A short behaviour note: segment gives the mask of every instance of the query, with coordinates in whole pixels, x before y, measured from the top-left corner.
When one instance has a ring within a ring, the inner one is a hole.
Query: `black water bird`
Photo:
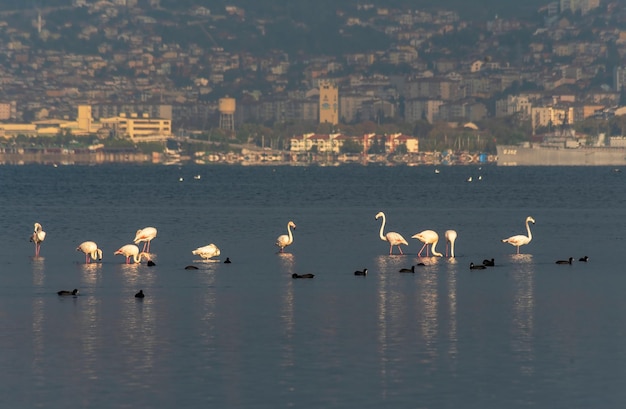
[[[588,256],[584,256],[584,257],[579,258],[579,261],[583,262],[587,262],[589,258]]]
[[[79,294],[79,293],[78,289],[75,289],[71,291],[63,290],[59,291],[56,293],[60,296],[71,296],[69,295],[75,296]]]
[[[487,268],[483,265],[475,265],[474,263],[470,263],[470,269],[485,269]]]
[[[416,265],[418,266],[424,266],[426,265],[422,262],[421,262]]]
[[[556,261],[556,264],[572,264],[573,258],[571,257],[570,256],[568,260],[560,260]]]
[[[228,256],[224,262],[226,264],[232,263],[231,262],[231,260],[229,258]]]
[[[406,268],[403,268],[398,271],[401,273],[415,273],[415,266],[413,265],[410,269]]]
[[[314,276],[314,274],[299,274],[293,273],[292,276],[292,278],[296,279],[297,278],[313,278]]]
[[[360,270],[355,271],[354,274],[354,275],[361,276],[366,276],[367,274],[368,269],[366,268],[365,267],[362,271]]]
[[[153,266],[157,265],[151,260],[148,260],[147,262],[147,266]]]
[[[199,268],[197,266],[191,265],[187,265],[185,268],[185,270],[198,270]]]
[[[145,296],[143,292],[143,290],[139,290],[139,292],[135,294],[135,298],[144,298]]]
[[[486,259],[484,260],[483,261],[483,265],[486,266],[495,266],[495,261],[493,257],[491,260]]]

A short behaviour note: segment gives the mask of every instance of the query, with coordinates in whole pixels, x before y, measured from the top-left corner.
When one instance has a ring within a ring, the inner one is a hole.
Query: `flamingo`
[[[293,242],[293,236],[291,230],[291,228],[296,229],[296,225],[293,221],[289,221],[287,225],[288,233],[288,235],[280,235],[277,239],[275,244],[280,248],[279,252],[281,253],[283,252],[285,247],[291,245]]]
[[[102,260],[102,250],[98,248],[97,244],[92,241],[86,241],[77,246],[76,250],[85,253],[85,260],[86,264],[90,263],[92,259],[100,261]]]
[[[431,251],[433,256],[441,257],[442,255],[441,253],[437,252],[435,247],[438,242],[439,238],[438,234],[432,230],[425,230],[412,236],[414,238],[419,240],[424,243],[422,247],[418,253],[418,257],[422,257],[421,254],[425,247],[427,252],[427,258],[428,256],[428,245],[431,244]]]
[[[386,223],[386,217],[382,211],[376,214],[375,219],[378,219],[382,217],[382,222],[379,234],[381,240],[390,242],[390,247],[389,254],[392,255],[392,250],[394,245],[398,247],[400,254],[404,254],[403,253],[400,247],[400,244],[409,245],[403,237],[403,236],[398,233],[394,232],[388,232],[387,234],[383,235],[384,228]]]
[[[144,244],[142,252],[150,252],[150,244],[151,240],[157,236],[157,229],[153,227],[145,227],[145,228],[137,230],[136,235],[133,241],[135,244],[139,244],[140,242],[144,242]]]
[[[149,259],[148,253],[143,252],[139,253],[139,248],[133,244],[128,244],[123,246],[113,253],[116,255],[124,255],[126,258],[126,264],[130,264],[131,256],[135,263],[140,263],[143,256]]]
[[[517,247],[517,254],[519,254],[519,247],[527,244],[532,240],[532,236],[530,228],[529,223],[535,224],[535,220],[530,216],[528,216],[525,222],[528,236],[522,235],[518,235],[512,236],[506,239],[502,239],[502,243],[508,243],[516,247]]]
[[[454,230],[446,230],[444,234],[446,241],[446,258],[448,255],[448,245],[450,248],[450,257],[453,258],[455,257],[454,248],[455,241],[457,237],[457,232]]]
[[[31,236],[30,241],[35,243],[35,256],[38,257],[40,253],[40,247],[46,236],[46,232],[42,230],[42,227],[40,223],[34,223],[34,230]]]
[[[192,251],[192,254],[197,255],[204,259],[209,259],[220,255],[220,250],[215,244],[211,243],[211,244],[201,247],[198,248]]]

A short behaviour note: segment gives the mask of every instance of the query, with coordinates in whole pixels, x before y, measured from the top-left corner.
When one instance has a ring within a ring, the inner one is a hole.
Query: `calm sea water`
[[[626,401],[626,276],[622,253],[626,244],[626,173],[609,168],[551,168],[443,167],[437,175],[432,167],[178,167],[115,165],[94,167],[0,166],[0,400],[1,406],[118,408],[135,407],[183,408],[617,408]],[[455,259],[415,257],[422,244],[409,237],[425,229],[458,231]],[[159,228],[151,250],[157,266],[128,265],[112,252],[133,240],[136,229],[148,226]],[[380,220],[373,218],[379,210],[387,213],[386,231],[400,232],[409,242],[404,255],[388,255],[389,245],[379,239]],[[525,232],[524,219],[534,216],[533,241],[518,254],[500,239]],[[87,265],[75,248],[84,240],[95,240],[105,252],[103,262]],[[213,242],[221,248],[220,262],[202,262],[190,251]],[[295,239],[285,254],[277,254],[276,237],[285,233],[288,220],[296,222]],[[37,259],[29,240],[34,222],[40,222],[48,234]],[[497,265],[486,270],[469,270],[469,264],[494,257]],[[555,259],[589,256],[590,262],[556,266]],[[58,297],[57,290],[79,288],[80,297]],[[397,272],[420,261],[426,264],[411,275]],[[315,279],[292,280],[292,273],[314,273]],[[368,268],[368,277],[355,277],[354,270]],[[141,302],[132,296],[141,288],[147,295]],[[199,270],[183,269],[193,263]]]

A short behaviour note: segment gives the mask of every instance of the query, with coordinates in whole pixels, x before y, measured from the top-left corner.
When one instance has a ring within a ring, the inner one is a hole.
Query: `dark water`
[[[622,258],[626,240],[626,173],[607,168],[549,168],[445,167],[437,175],[431,167],[347,167],[327,168],[165,167],[116,165],[94,167],[0,166],[0,396],[1,406],[119,408],[134,407],[197,408],[617,408],[626,401],[626,296],[626,276]],[[411,236],[425,229],[458,231],[455,259],[415,257],[420,246]],[[151,247],[156,266],[128,265],[112,252],[133,240],[136,229],[147,226],[159,228]],[[389,245],[378,238],[380,221],[373,218],[381,210],[388,216],[385,231],[398,231],[408,240],[404,255],[388,256]],[[534,216],[533,241],[515,256],[515,248],[499,240],[525,231],[524,219]],[[202,262],[190,251],[214,242],[234,263]],[[84,240],[95,240],[104,251],[104,262],[88,265],[75,248]],[[296,223],[294,244],[281,256],[273,244],[291,219]],[[34,222],[41,222],[47,235],[38,259],[29,240]],[[469,264],[494,257],[497,265],[486,270],[469,270]],[[589,255],[590,262],[556,266],[554,260]],[[56,290],[79,288],[80,297],[57,297]],[[411,275],[397,272],[420,261],[426,264]],[[314,273],[313,280],[292,280],[291,273]],[[368,277],[354,277],[354,270],[368,268]],[[132,297],[141,288],[147,295],[141,302]],[[200,269],[184,270],[189,263]]]

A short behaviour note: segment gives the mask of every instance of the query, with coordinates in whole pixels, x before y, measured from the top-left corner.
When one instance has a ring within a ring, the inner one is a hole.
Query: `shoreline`
[[[55,165],[95,165],[119,163],[151,164],[156,165],[182,165],[186,164],[207,165],[272,166],[339,166],[343,165],[382,166],[409,166],[488,165],[498,163],[495,155],[474,154],[464,153],[444,156],[437,152],[427,152],[390,159],[385,155],[328,156],[324,155],[294,155],[290,153],[247,152],[243,154],[230,153],[224,154],[213,154],[193,157],[176,154],[172,155],[158,153],[118,152],[97,151],[89,152],[78,152],[67,151],[63,152],[0,152],[0,165],[25,165],[32,164]]]

